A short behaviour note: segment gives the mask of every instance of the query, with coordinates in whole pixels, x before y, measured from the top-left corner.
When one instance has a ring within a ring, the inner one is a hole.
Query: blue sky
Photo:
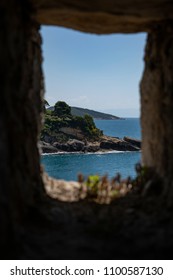
[[[144,66],[143,62],[145,39],[146,41],[146,34],[120,35],[121,34],[105,35],[97,35],[89,34],[58,27],[42,27],[41,31],[43,39],[43,52],[44,60],[43,67],[45,78],[46,93],[45,97],[50,104],[54,105],[56,101],[61,100],[65,101],[71,106],[76,106],[114,114],[123,117],[138,117],[140,109],[139,100],[140,100],[139,91],[139,82],[141,78]]]

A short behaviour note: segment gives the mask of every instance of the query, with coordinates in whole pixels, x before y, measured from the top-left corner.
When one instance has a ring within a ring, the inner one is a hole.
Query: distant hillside
[[[84,116],[86,114],[90,115],[95,119],[99,119],[112,120],[119,119],[119,117],[109,114],[103,113],[96,111],[88,109],[81,108],[77,107],[71,107],[71,111],[72,115],[80,116]]]
[[[109,114],[103,113],[96,111],[84,108],[76,107],[71,107],[71,114],[75,116],[80,116],[82,117],[87,114],[91,116],[95,119],[114,120],[119,119],[120,119],[119,117]],[[54,109],[53,105],[52,107],[49,107],[48,110],[52,110]]]

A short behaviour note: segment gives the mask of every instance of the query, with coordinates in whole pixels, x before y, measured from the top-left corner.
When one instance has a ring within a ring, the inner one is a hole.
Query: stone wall
[[[19,228],[28,213],[29,207],[37,204],[44,193],[42,180],[40,174],[39,153],[37,147],[37,141],[40,129],[42,106],[43,80],[41,66],[42,61],[40,45],[41,45],[41,39],[39,33],[39,25],[31,19],[31,8],[26,1],[11,0],[8,4],[5,0],[1,2],[1,13],[0,22],[1,28],[0,35],[0,39],[1,95],[0,126],[1,131],[0,136],[0,152],[1,156],[0,165],[0,218],[1,222],[0,233],[0,252],[7,252],[4,247],[10,246],[10,240],[13,245],[18,243],[20,236],[15,232],[19,232]],[[15,248],[10,250],[16,255]]]
[[[33,5],[37,11],[36,18],[41,24],[63,26],[87,32],[100,34],[119,33],[123,33],[146,32],[150,31],[154,24],[155,24],[166,19],[173,19],[173,2],[168,0],[145,0],[147,1],[139,0],[100,0],[98,1],[88,0],[38,0],[32,0]]]
[[[26,222],[30,209],[38,206],[44,196],[44,191],[40,168],[39,155],[37,143],[42,117],[42,96],[44,89],[41,65],[42,61],[41,50],[41,39],[39,33],[39,24],[59,25],[72,28],[86,32],[99,33],[134,32],[145,31],[149,32],[145,58],[145,71],[141,86],[142,120],[143,150],[143,161],[145,165],[152,167],[160,175],[164,182],[165,195],[167,195],[171,204],[173,203],[173,193],[172,189],[173,179],[173,150],[172,146],[173,132],[173,25],[173,1],[153,0],[148,1],[138,0],[103,0],[99,1],[75,0],[30,0],[13,0],[7,1],[1,0],[0,7],[1,14],[0,19],[0,67],[1,83],[0,138],[0,219],[1,223],[0,232],[0,251],[4,258],[17,258],[22,232],[22,227]]]
[[[173,21],[167,21],[159,24],[153,28],[148,37],[145,55],[145,69],[141,85],[141,99],[142,121],[143,163],[148,166],[153,167],[162,178],[166,185],[169,189],[168,194],[172,193],[171,187],[173,179],[173,141],[172,143],[173,135]]]
[[[97,1],[87,0],[38,0],[36,1],[32,0],[33,5],[37,11],[36,18],[41,24],[56,25],[72,28],[86,32],[101,34],[108,33],[120,33],[148,32],[155,23],[167,19],[173,19],[173,5],[172,1],[162,0],[152,0],[148,1],[138,0],[101,0]]]

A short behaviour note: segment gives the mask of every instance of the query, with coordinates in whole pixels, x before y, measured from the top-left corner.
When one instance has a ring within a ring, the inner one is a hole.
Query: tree
[[[73,116],[71,114],[71,108],[66,102],[62,101],[59,101],[55,104],[54,109],[54,115],[55,115],[61,118],[69,117]]]
[[[88,127],[92,129],[92,128],[96,128],[94,121],[92,117],[93,116],[91,116],[87,114],[84,115],[84,119],[86,122]]]

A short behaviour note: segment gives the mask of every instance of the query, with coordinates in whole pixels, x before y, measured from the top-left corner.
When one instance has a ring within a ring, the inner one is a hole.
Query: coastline
[[[41,156],[57,155],[62,155],[75,154],[80,155],[78,154],[83,155],[96,155],[111,154],[127,153],[135,152],[140,153],[141,153],[141,150],[135,151],[121,151],[113,150],[109,151],[103,150],[105,151],[93,152],[68,152],[62,151],[51,153],[41,153]]]
[[[57,142],[51,143],[40,141],[39,146],[42,155],[46,155],[53,154],[57,155],[68,154],[99,154],[112,153],[133,152],[140,152],[141,150],[141,141],[139,140],[128,137],[125,137],[122,139],[114,137],[103,135],[98,141],[92,142],[87,142],[86,140],[82,141],[77,139],[71,139],[64,143],[61,143]]]

